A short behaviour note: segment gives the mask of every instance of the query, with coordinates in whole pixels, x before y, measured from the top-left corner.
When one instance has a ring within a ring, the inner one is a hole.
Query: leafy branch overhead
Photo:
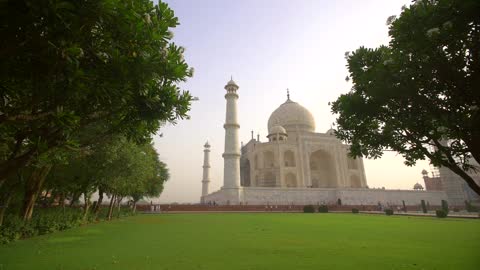
[[[390,17],[388,21],[391,40],[388,46],[383,46],[373,49],[362,47],[346,55],[349,73],[353,86],[349,93],[341,95],[332,105],[332,111],[338,114],[338,125],[337,136],[351,145],[352,156],[381,157],[384,149],[390,149],[401,153],[406,160],[406,165],[414,165],[417,160],[429,159],[433,165],[447,167],[463,178],[472,189],[480,195],[480,187],[471,176],[479,171],[480,153],[480,56],[480,2],[472,0],[459,1],[449,0],[437,0],[435,1],[415,1],[410,7],[404,7],[398,18]]]
[[[18,169],[33,163],[40,155],[67,146],[85,146],[98,139],[113,134],[122,134],[133,141],[146,142],[160,127],[161,123],[174,123],[179,119],[186,119],[193,98],[190,93],[179,88],[178,84],[192,76],[193,71],[183,59],[184,49],[172,42],[172,31],[179,23],[172,10],[163,2],[155,6],[148,0],[129,1],[115,0],[90,1],[84,0],[56,1],[42,0],[9,1],[1,10],[0,71],[0,183]],[[100,127],[94,136],[80,141],[76,134],[92,126]]]

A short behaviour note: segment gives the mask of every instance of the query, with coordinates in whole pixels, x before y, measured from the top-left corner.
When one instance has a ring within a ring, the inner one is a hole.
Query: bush
[[[385,214],[389,216],[394,214],[394,211],[391,209],[385,209]]]
[[[352,211],[352,213],[357,214],[359,213],[359,209],[354,208],[350,211]]]
[[[315,207],[314,209],[313,205],[305,205],[303,208],[303,212],[306,213],[314,213],[315,211]]]
[[[442,209],[447,215],[449,211],[448,202],[446,200],[442,200],[441,203]]]
[[[326,205],[321,205],[320,207],[319,205],[318,212],[321,213],[328,213],[328,206]]]
[[[443,210],[436,210],[436,216],[439,218],[446,218],[448,214],[449,213]]]

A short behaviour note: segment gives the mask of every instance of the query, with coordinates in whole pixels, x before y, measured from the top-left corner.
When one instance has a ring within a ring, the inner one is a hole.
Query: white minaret
[[[224,189],[238,188],[240,185],[240,156],[239,133],[240,126],[237,119],[237,101],[239,97],[237,93],[239,86],[231,79],[224,88],[228,92],[225,96],[226,102],[226,120],[224,125],[225,131],[225,150],[223,155],[224,161]]]
[[[210,162],[209,158],[210,152],[210,146],[208,142],[209,141],[207,141],[204,146],[204,156],[203,171],[202,186],[202,190],[201,203],[205,203],[204,199],[207,194],[208,196],[209,191],[210,173]]]

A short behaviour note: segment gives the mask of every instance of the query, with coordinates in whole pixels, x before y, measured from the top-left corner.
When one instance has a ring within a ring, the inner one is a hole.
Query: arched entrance
[[[294,152],[290,150],[288,150],[284,152],[284,166],[287,167],[295,167],[296,165],[295,161]]]
[[[287,173],[285,177],[285,183],[287,187],[297,187],[298,185],[296,179],[296,175],[292,173]]]
[[[310,155],[310,175],[311,179],[312,187],[317,188],[332,188],[337,186],[336,167],[332,155],[327,152],[323,150],[317,150]]]
[[[271,151],[266,151],[263,153],[264,159],[264,164],[263,168],[273,168],[274,166],[274,153]]]
[[[351,175],[350,178],[350,183],[352,188],[361,188],[361,181],[359,176],[357,175]]]
[[[276,178],[274,173],[272,172],[265,172],[264,175],[261,187],[275,187],[276,185]]]
[[[247,159],[241,163],[240,173],[241,179],[241,186],[242,186],[246,187],[251,186],[250,173],[250,161]]]

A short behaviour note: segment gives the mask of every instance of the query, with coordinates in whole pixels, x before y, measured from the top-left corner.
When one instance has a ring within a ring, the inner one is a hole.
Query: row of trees
[[[178,83],[186,80],[193,72],[183,58],[184,49],[172,42],[172,29],[178,25],[178,20],[165,2],[155,5],[149,0],[124,1],[120,0],[59,0],[20,0],[2,2],[0,10],[0,126],[0,201],[3,213],[6,205],[19,202],[18,212],[26,221],[31,218],[33,209],[41,194],[47,194],[52,198],[68,198],[73,204],[83,195],[86,214],[90,209],[90,199],[94,191],[99,190],[99,200],[93,210],[97,210],[105,195],[110,197],[110,209],[128,195],[135,202],[144,196],[158,196],[168,176],[168,171],[157,155],[151,144],[153,134],[164,124],[186,118],[193,98],[190,93],[179,88]]]

